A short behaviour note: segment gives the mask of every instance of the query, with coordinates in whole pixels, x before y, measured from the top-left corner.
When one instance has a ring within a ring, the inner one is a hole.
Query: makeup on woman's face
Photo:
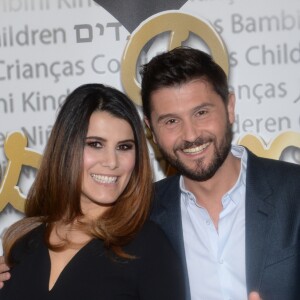
[[[82,210],[85,215],[98,216],[114,203],[118,199],[125,189],[131,177],[135,164],[136,151],[133,131],[129,123],[123,119],[118,118],[107,112],[103,111],[95,111],[91,116],[85,143],[83,158],[83,175],[81,201]]]

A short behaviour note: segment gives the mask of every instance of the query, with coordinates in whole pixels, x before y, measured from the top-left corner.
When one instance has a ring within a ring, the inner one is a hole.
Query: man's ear
[[[156,145],[157,143],[156,138],[154,133],[151,127],[151,125],[149,119],[146,117],[144,117],[144,121],[147,127],[147,128],[150,132],[152,136],[153,141]]]
[[[235,94],[231,92],[229,94],[228,104],[227,105],[228,116],[230,124],[233,124],[235,120]]]

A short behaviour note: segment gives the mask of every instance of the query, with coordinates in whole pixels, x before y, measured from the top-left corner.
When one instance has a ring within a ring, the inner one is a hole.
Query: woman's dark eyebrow
[[[121,143],[129,143],[127,142],[131,143],[135,143],[135,140],[133,139],[125,139],[127,140],[122,140],[118,142]]]
[[[84,139],[86,140],[91,139],[99,141],[105,141],[107,140],[103,138],[98,136],[88,136]]]
[[[89,136],[84,139],[87,140],[92,139],[98,141],[105,142],[108,140],[98,136]],[[121,140],[117,142],[120,143],[127,143],[125,142],[135,143],[135,140],[133,139],[124,139],[126,140]]]

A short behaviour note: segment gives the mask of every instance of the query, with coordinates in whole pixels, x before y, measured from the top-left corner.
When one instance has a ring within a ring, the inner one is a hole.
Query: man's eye
[[[201,110],[197,112],[196,115],[201,116],[205,115],[206,113],[207,115],[207,111],[205,110]]]
[[[166,124],[169,125],[175,124],[177,122],[176,119],[170,119],[166,121]]]

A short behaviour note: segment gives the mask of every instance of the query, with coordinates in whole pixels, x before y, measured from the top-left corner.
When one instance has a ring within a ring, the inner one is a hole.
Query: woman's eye
[[[98,141],[89,141],[85,143],[87,144],[86,145],[92,148],[102,148],[102,144]]]
[[[118,146],[117,149],[120,150],[125,151],[133,149],[134,145],[132,144],[122,144]]]

